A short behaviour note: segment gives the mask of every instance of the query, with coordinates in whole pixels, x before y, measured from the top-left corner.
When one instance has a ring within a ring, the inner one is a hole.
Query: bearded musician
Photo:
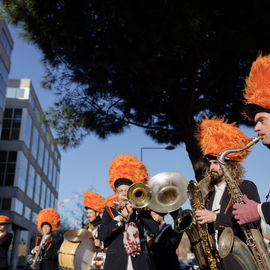
[[[114,207],[106,207],[102,217],[100,231],[100,238],[104,243],[105,247],[107,247],[107,253],[104,268],[104,270],[128,270],[132,269],[137,270],[146,270],[150,269],[150,260],[146,244],[146,238],[145,234],[146,230],[154,234],[159,231],[158,223],[153,220],[150,214],[150,212],[142,209],[134,209],[132,205],[127,201],[127,192],[132,183],[139,182],[147,183],[148,179],[148,174],[144,164],[133,155],[124,154],[116,157],[110,164],[109,171],[109,183],[113,190],[116,192],[118,199]]]
[[[251,139],[247,136],[233,124],[229,124],[225,119],[221,119],[215,118],[209,119],[205,117],[198,126],[197,137],[204,155],[208,160],[209,166],[206,172],[206,175],[210,174],[211,178],[209,185],[209,193],[206,198],[205,210],[195,210],[195,216],[199,224],[208,224],[208,229],[213,238],[216,247],[218,250],[218,240],[221,233],[225,227],[232,227],[234,234],[244,241],[244,235],[240,227],[232,214],[233,207],[232,206],[232,197],[226,186],[225,176],[217,160],[217,155],[221,152],[228,148],[240,148],[247,144]],[[240,162],[244,160],[250,150],[249,148],[247,150],[235,153],[232,153],[227,156],[226,165],[231,174],[237,183],[242,193],[258,202],[260,201],[259,195],[256,187],[254,183],[247,180],[243,180],[244,169],[241,165]],[[230,253],[223,261],[225,269],[242,269],[236,260],[235,260]]]
[[[32,260],[28,262],[33,266],[38,270],[58,270],[58,251],[61,245],[61,243],[57,237],[53,233],[57,231],[60,224],[60,217],[57,211],[51,208],[45,208],[38,213],[37,220],[37,228],[41,235],[35,237],[31,244],[31,250],[30,254],[32,259],[36,257],[39,254],[41,261],[35,264]]]

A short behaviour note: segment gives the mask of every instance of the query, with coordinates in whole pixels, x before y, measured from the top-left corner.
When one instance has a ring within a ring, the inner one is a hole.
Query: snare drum
[[[85,239],[79,242],[72,242],[68,240],[64,240],[59,250],[58,258],[59,264],[62,269],[63,270],[86,270],[90,268],[91,266],[93,258],[95,255],[94,246],[92,241],[88,239]]]

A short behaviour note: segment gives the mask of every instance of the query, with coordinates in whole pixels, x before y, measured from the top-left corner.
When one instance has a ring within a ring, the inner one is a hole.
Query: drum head
[[[85,239],[88,239],[92,237],[92,233],[84,229],[73,229],[75,230],[70,230],[64,233],[64,239],[73,242],[77,242],[81,241]]]
[[[89,267],[92,261],[94,254],[94,246],[92,241],[88,239],[86,239],[81,242],[76,251],[75,257],[74,260],[74,265],[76,270],[85,270],[89,269]]]

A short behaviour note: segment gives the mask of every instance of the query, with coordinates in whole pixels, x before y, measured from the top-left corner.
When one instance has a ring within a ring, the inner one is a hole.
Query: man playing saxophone
[[[198,126],[197,137],[204,155],[208,159],[209,165],[207,169],[206,174],[210,173],[211,179],[209,183],[209,193],[205,200],[205,209],[195,211],[195,216],[199,224],[208,224],[208,229],[213,238],[216,247],[218,250],[218,240],[221,233],[225,227],[231,227],[235,235],[239,237],[242,241],[245,238],[242,230],[232,214],[232,197],[226,186],[225,176],[217,160],[217,155],[224,150],[231,147],[236,148],[244,146],[251,139],[244,134],[233,124],[229,124],[226,120],[215,118],[209,119],[205,117]],[[226,165],[236,181],[241,191],[249,197],[258,202],[260,201],[259,195],[256,187],[253,182],[243,179],[244,170],[240,163],[247,156],[249,149],[244,151],[228,155],[228,159],[226,161]],[[229,254],[223,261],[225,269],[242,269],[235,259]]]
[[[29,261],[30,269],[45,270],[58,270],[58,253],[57,253],[59,249],[61,244],[59,240],[52,233],[56,232],[60,224],[60,217],[57,211],[51,208],[45,208],[38,213],[37,220],[37,227],[38,231],[43,235],[41,236],[36,236],[33,241],[31,245],[31,250],[30,254],[32,259]]]
[[[270,55],[264,56],[259,55],[255,62],[253,63],[248,77],[245,82],[246,86],[244,92],[244,96],[246,100],[245,109],[245,113],[248,119],[255,122],[254,131],[262,136],[262,143],[270,149]],[[244,224],[260,220],[261,219],[270,225],[270,202],[265,202],[260,204],[248,196],[244,196],[245,204],[235,204],[233,213],[239,224]]]

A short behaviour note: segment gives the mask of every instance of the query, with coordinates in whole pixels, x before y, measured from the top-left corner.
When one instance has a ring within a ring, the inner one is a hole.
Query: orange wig
[[[114,207],[114,202],[118,200],[118,196],[115,194],[113,194],[105,198],[105,205],[108,207]]]
[[[105,199],[100,195],[96,193],[91,191],[86,191],[88,192],[84,192],[84,207],[86,208],[90,208],[100,213],[104,212],[105,204]]]
[[[264,108],[270,110],[270,55],[264,56],[259,55],[253,63],[248,77],[246,78],[245,83],[246,85],[244,91],[244,97],[246,100],[247,108],[252,104],[254,104]],[[257,113],[261,110],[257,108]]]
[[[110,163],[109,170],[109,183],[113,190],[115,191],[115,189],[114,184],[116,180],[120,178],[124,178],[128,179],[134,183],[139,182],[147,183],[148,181],[148,173],[144,164],[135,157],[137,156],[133,155],[124,154],[120,156],[117,155],[115,159]]]
[[[204,155],[206,156],[210,155],[211,156],[217,156],[219,153],[228,148],[240,148],[247,144],[250,140],[250,137],[246,136],[240,129],[236,127],[235,123],[230,124],[223,118],[219,119],[215,117],[211,119],[205,117],[197,127],[197,132],[196,136],[198,140]],[[246,150],[236,153],[232,153],[227,156],[229,160],[241,162],[246,158],[247,154],[251,149],[250,148]]]
[[[50,224],[52,228],[52,233],[56,231],[60,225],[60,216],[58,212],[52,208],[46,208],[42,210],[41,210],[37,216],[37,227],[38,231],[42,233],[42,227],[41,227],[44,222],[46,222]]]

